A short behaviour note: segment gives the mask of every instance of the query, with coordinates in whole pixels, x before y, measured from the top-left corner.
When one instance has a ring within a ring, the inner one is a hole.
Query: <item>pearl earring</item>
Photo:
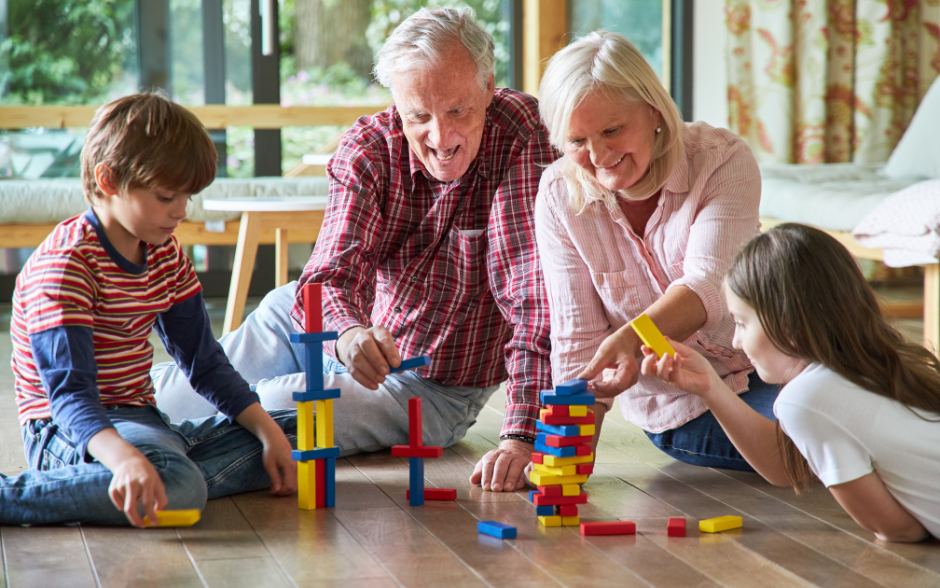
[[[662,130],[661,126],[655,129],[655,133],[660,134]]]

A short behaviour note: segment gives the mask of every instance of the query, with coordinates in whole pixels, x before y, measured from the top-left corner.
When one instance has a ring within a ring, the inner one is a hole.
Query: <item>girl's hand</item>
[[[607,398],[616,396],[636,384],[638,380],[639,368],[636,359],[638,345],[630,327],[626,326],[626,330],[622,328],[603,341],[591,361],[575,378],[590,381],[590,386],[596,397]],[[613,369],[613,377],[605,379],[597,379],[605,369]]]
[[[642,349],[644,356],[641,369],[643,375],[657,377],[663,381],[672,385],[678,389],[705,398],[715,389],[715,379],[720,380],[712,367],[706,359],[698,353],[690,348],[667,337],[668,341],[676,351],[675,357],[668,354],[659,359],[653,351],[644,345]]]

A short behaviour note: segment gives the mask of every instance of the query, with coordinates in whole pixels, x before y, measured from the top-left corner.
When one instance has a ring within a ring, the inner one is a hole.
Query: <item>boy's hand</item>
[[[156,470],[146,457],[135,447],[124,440],[114,428],[106,428],[95,434],[88,442],[88,452],[109,469],[113,475],[109,488],[109,497],[116,508],[123,511],[133,526],[144,528],[144,522],[138,508],[142,507],[146,515],[152,520],[157,520],[155,511],[164,509],[168,503],[164,485]]]
[[[714,379],[718,377],[713,368],[704,357],[690,348],[667,337],[668,341],[676,351],[675,357],[666,353],[660,360],[651,349],[644,345],[641,349],[645,356],[642,363],[641,374],[648,376],[655,376],[681,390],[704,398],[714,390]]]
[[[254,434],[263,445],[263,464],[272,482],[271,493],[280,496],[289,495],[297,491],[297,467],[291,456],[292,449],[289,442],[283,432],[277,424],[259,403],[254,403],[239,414],[236,421]]]

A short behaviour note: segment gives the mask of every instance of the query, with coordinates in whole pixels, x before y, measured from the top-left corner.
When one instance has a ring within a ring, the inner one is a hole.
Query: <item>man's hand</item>
[[[495,492],[519,490],[526,487],[525,469],[530,463],[534,445],[522,441],[511,439],[500,441],[499,448],[488,452],[477,464],[470,478],[472,484],[481,485],[484,490],[490,490]]]
[[[398,367],[402,361],[391,333],[385,328],[381,326],[374,326],[370,328],[356,327],[348,330],[341,335],[336,346],[337,356],[346,367],[350,375],[358,382],[367,388],[373,390],[377,390],[379,385],[384,383],[386,375],[390,374],[390,367]]]
[[[254,403],[246,408],[236,417],[236,421],[256,436],[263,445],[263,464],[271,480],[271,493],[280,496],[290,495],[296,491],[298,486],[297,477],[297,466],[291,455],[292,447],[281,429],[259,403]]]
[[[123,511],[132,525],[143,528],[145,524],[138,508],[142,508],[151,521],[158,521],[156,511],[164,509],[168,503],[164,485],[157,471],[145,456],[135,447],[125,441],[115,429],[107,428],[96,433],[88,442],[88,452],[110,470],[113,475],[109,488],[109,497],[117,509]]]
[[[585,368],[575,378],[590,381],[590,387],[596,396],[602,398],[615,397],[638,382],[639,368],[636,357],[640,347],[640,342],[630,326],[626,325],[603,341],[595,355]],[[607,379],[597,379],[605,369],[614,369],[613,378]]]

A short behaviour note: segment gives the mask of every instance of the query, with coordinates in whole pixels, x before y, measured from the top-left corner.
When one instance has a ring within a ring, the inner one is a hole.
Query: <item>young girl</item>
[[[739,451],[762,476],[775,485],[792,485],[798,493],[806,489],[814,473],[854,520],[883,540],[915,542],[940,534],[940,361],[923,347],[908,342],[883,319],[874,296],[846,248],[822,231],[788,222],[752,239],[735,258],[725,280],[727,304],[736,326],[733,345],[746,353],[762,380],[783,385],[774,405],[777,425],[750,408],[720,380],[707,361],[687,347],[671,340],[677,354],[659,359],[646,347],[641,371],[703,398]]]

